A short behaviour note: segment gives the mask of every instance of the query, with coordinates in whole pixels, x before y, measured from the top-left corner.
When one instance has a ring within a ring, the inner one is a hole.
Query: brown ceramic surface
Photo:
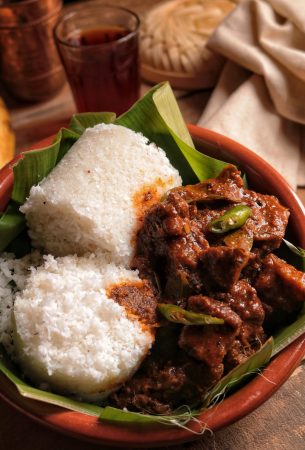
[[[26,415],[47,426],[69,435],[101,444],[135,447],[149,447],[176,444],[196,439],[196,435],[187,430],[157,426],[129,427],[117,426],[100,422],[97,418],[28,399],[20,396],[14,386],[1,374],[0,396]],[[281,202],[290,208],[291,214],[289,232],[295,244],[305,247],[305,210],[297,196],[286,182],[271,166],[256,155],[238,143],[214,132],[190,124],[189,128],[198,149],[229,162],[236,163],[246,171],[251,187],[260,191],[277,195]],[[201,422],[206,424],[209,429],[215,431],[230,424],[248,414],[263,403],[283,384],[298,365],[305,354],[305,333],[272,360],[264,370],[262,376],[257,376],[245,386],[216,406],[202,413],[200,417]],[[0,173],[0,211],[4,208],[9,198],[12,187],[13,178],[10,166],[6,166]],[[48,138],[34,147],[39,148],[50,143],[53,138]],[[190,423],[190,428],[197,432],[199,428],[197,423]]]

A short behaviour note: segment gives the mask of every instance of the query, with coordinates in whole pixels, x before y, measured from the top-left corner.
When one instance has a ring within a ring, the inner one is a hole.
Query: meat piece
[[[288,209],[280,204],[277,198],[273,196],[260,194],[253,191],[245,190],[245,195],[242,201],[252,208],[252,216],[247,221],[245,226],[247,230],[253,234],[254,244],[255,246],[259,246],[265,254],[279,247],[284,236],[290,214]]]
[[[269,331],[290,321],[294,314],[298,311],[305,300],[305,273],[299,271],[284,261],[273,254],[269,254],[262,262],[262,269],[255,283],[255,287],[264,305],[266,316],[266,320],[264,325]]]
[[[295,268],[273,254],[270,254],[264,258],[262,265],[262,270],[255,284],[257,290],[264,302],[272,306],[279,308],[284,311],[289,312],[295,309],[295,305],[305,301],[305,273],[299,271]]]
[[[168,252],[166,256],[167,260],[166,273],[166,284],[164,290],[164,296],[172,298],[183,297],[187,297],[193,293],[200,292],[202,285],[200,278],[197,272],[198,263],[202,255],[209,245],[207,241],[203,236],[200,229],[199,230],[195,223],[191,223],[191,232],[184,237],[176,238],[168,243]]]
[[[264,318],[264,310],[261,302],[257,295],[256,290],[245,280],[241,280],[234,284],[230,290],[228,294],[221,294],[217,295],[217,299],[221,300],[227,303],[233,311],[235,311],[244,322],[251,321],[253,324],[262,325]]]
[[[190,233],[183,237],[178,238],[169,242],[168,247],[168,255],[167,255],[169,259],[175,261],[175,265],[179,265],[183,267],[196,268],[199,260],[209,246],[208,242],[203,236],[200,229],[196,228],[196,223],[191,225]]]
[[[195,219],[197,209],[195,205],[189,205],[176,193],[170,193],[166,200],[152,208],[146,217],[142,228],[139,232],[137,242],[137,254],[133,262],[133,266],[139,269],[142,277],[149,275],[152,280],[152,273],[156,274],[165,296],[175,301],[175,299],[188,296],[200,290],[201,283],[196,271],[198,263],[203,252],[209,246],[208,242],[204,237],[200,222]],[[145,260],[150,267],[145,267]]]
[[[265,317],[264,309],[262,303],[258,297],[255,289],[248,283],[244,280],[240,280],[232,287],[229,293],[217,294],[216,298],[228,304],[232,310],[236,312],[242,320],[240,331],[231,347],[228,351],[225,360],[225,368],[227,372],[237,365],[241,363],[259,349],[266,338],[262,325]]]
[[[210,368],[211,378],[215,384],[222,376],[224,371],[223,360],[234,341],[236,337],[240,332],[242,322],[239,316],[228,306],[217,300],[204,296],[194,296],[189,298],[188,303],[188,309],[195,312],[199,312],[221,318],[225,321],[225,325],[193,326],[184,326],[179,341],[179,346],[191,356],[196,359],[203,362]]]
[[[236,283],[240,276],[241,272],[246,265],[249,259],[249,253],[243,249],[227,247],[228,246],[219,246],[217,247],[210,247],[202,254],[200,267],[200,271],[203,283],[207,291],[227,291]]]
[[[108,297],[111,298],[124,307],[127,312],[140,318],[146,325],[156,325],[157,319],[156,313],[157,303],[157,299],[155,295],[150,282],[146,280],[143,280],[139,282],[126,282],[108,287],[107,292]]]
[[[225,200],[231,202],[241,202],[244,193],[243,188],[243,181],[237,168],[232,165],[227,165],[218,176],[219,177],[209,179],[197,184],[174,188],[171,192],[178,193],[185,200],[189,203],[194,202],[209,202],[217,200]]]
[[[229,307],[216,299],[205,296],[199,295],[197,296],[193,296],[188,299],[188,309],[193,312],[206,314],[214,316],[223,319],[228,326],[235,330],[240,328],[241,322],[240,317]]]
[[[214,384],[214,380],[211,380],[208,368],[203,364],[186,357],[183,361],[177,362],[168,361],[167,363],[160,363],[149,359],[144,365],[144,371],[142,367],[132,379],[127,382],[122,388],[110,397],[110,403],[122,409],[145,411],[146,413],[159,414],[169,414],[179,406],[184,405],[188,405],[194,407],[198,406],[209,388]]]
[[[176,396],[186,382],[186,375],[183,369],[170,364],[163,366],[154,362],[150,362],[146,370],[143,370],[138,373],[117,392],[113,395],[113,399],[116,405],[120,408],[126,408],[133,410],[147,411],[159,414],[170,414],[172,407],[172,397]]]
[[[235,339],[226,356],[224,360],[224,364],[225,372],[227,373],[233,369],[238,365],[243,363],[244,362],[257,351],[260,347],[259,346],[256,350],[252,347],[248,346],[248,347],[243,345],[239,339]]]
[[[254,285],[257,278],[261,270],[262,266],[262,257],[260,253],[260,250],[256,249],[252,249],[250,253],[248,263],[242,272],[241,277],[242,278],[246,280],[249,284]]]
[[[191,358],[178,347],[178,337],[180,334],[180,327],[176,325],[170,325],[158,329],[155,343],[149,356],[145,360],[133,378],[129,380],[116,392],[110,398],[111,403],[120,408],[127,408],[130,410],[138,410],[158,414],[169,414],[180,405],[185,404],[192,406],[200,405],[200,400],[213,383],[209,369],[206,365]]]

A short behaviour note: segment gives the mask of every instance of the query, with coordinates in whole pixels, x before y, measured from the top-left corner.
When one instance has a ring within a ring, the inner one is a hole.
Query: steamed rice
[[[127,267],[133,254],[133,241],[140,218],[135,199],[139,193],[144,192],[144,199],[153,197],[153,201],[157,202],[166,191],[181,184],[181,179],[176,169],[172,167],[163,150],[151,143],[141,134],[121,126],[101,124],[86,130],[61,161],[39,185],[31,188],[29,198],[20,209],[25,213],[31,239],[34,247],[43,249],[47,253],[59,256],[74,254],[82,255],[87,252],[108,251],[114,261]]]
[[[42,258],[39,252],[36,251],[22,258],[18,259],[11,253],[3,253],[0,258],[0,343],[12,357],[14,354],[14,350],[12,316],[12,312],[16,293],[24,288],[27,279],[30,274],[30,267],[39,265]]]
[[[34,382],[47,384],[55,391],[77,395],[83,399],[94,400],[101,398],[111,391],[117,388],[133,374],[147,354],[154,339],[154,332],[132,313],[131,317],[123,307],[107,296],[107,287],[123,282],[141,283],[136,272],[117,266],[109,261],[105,255],[80,257],[72,256],[56,258],[50,255],[45,257],[44,265],[31,270],[31,274],[27,279],[25,289],[16,295],[14,310],[16,351],[18,360],[24,371]]]

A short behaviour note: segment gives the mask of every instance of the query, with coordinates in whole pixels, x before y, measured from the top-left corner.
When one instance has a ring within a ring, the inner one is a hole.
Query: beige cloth
[[[305,185],[305,152],[302,148],[305,140],[305,0],[244,0],[216,30],[208,42],[211,49],[229,58],[209,103],[199,121],[200,125],[227,135],[249,147],[267,160],[282,173],[292,186]]]

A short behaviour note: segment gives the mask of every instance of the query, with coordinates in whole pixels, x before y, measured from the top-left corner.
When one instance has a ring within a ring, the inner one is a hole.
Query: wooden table
[[[188,449],[193,450],[259,450],[263,448],[270,450],[305,450],[305,365],[301,365],[273,397],[253,413],[225,429],[213,434],[208,432],[197,442],[174,447],[174,450]],[[24,417],[0,399],[0,450],[89,450],[97,449],[95,445],[85,443],[69,438],[48,430]],[[75,110],[73,101],[68,86],[65,86],[55,99],[40,105],[20,105],[7,98],[12,114],[13,127],[16,133],[18,150],[25,148],[32,143],[57,131],[60,126]],[[207,90],[193,93],[177,92],[177,97],[186,121],[196,123],[210,94]],[[122,0],[117,2],[125,6],[130,6],[141,14],[148,6],[150,2],[142,0]],[[298,192],[305,205],[305,188]],[[143,84],[142,91],[147,90],[148,86]]]

